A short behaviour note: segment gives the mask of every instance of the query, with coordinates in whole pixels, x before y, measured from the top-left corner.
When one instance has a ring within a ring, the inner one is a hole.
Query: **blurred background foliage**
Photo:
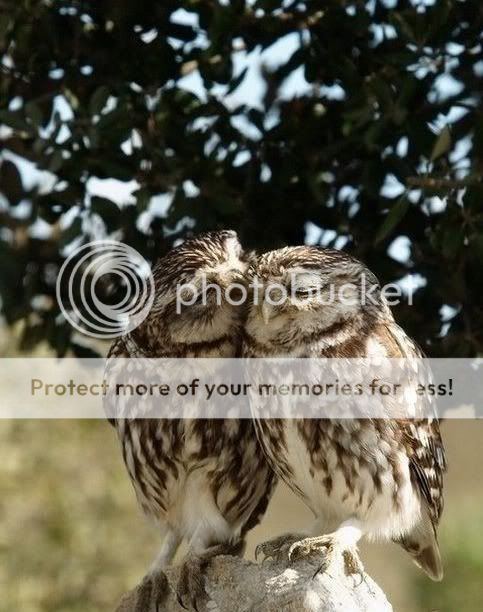
[[[346,249],[361,257],[383,281],[417,285],[413,308],[404,303],[396,309],[396,317],[430,355],[472,356],[482,350],[481,259],[483,255],[483,113],[481,102],[483,67],[482,33],[483,6],[479,0],[282,0],[186,0],[120,2],[116,0],[0,0],[0,296],[4,321],[22,328],[20,347],[26,351],[45,340],[61,355],[78,346],[55,301],[55,280],[61,263],[74,247],[93,238],[114,237],[126,241],[152,261],[188,233],[223,227],[236,228],[247,247],[263,248],[307,242]]]
[[[0,426],[0,612],[104,612],[113,610],[121,595],[140,580],[158,552],[161,541],[156,526],[143,517],[124,467],[115,434],[109,424],[101,421],[47,420],[1,420]],[[445,510],[439,532],[445,570],[443,583],[433,583],[413,565],[407,553],[393,543],[362,543],[361,555],[366,569],[385,591],[396,612],[480,612],[483,608],[483,521],[481,475],[483,456],[483,421],[445,422],[444,434],[450,468],[445,485]],[[302,530],[309,525],[313,515],[297,497],[283,486],[279,486],[262,523],[249,534],[247,557],[253,558],[255,544],[285,532]]]

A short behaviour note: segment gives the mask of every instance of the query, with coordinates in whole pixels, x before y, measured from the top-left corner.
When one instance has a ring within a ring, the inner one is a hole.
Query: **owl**
[[[147,600],[154,598],[161,602],[168,588],[163,569],[173,558],[182,540],[187,541],[189,552],[182,566],[177,592],[181,605],[198,610],[206,597],[202,572],[212,556],[219,554],[240,553],[247,531],[256,525],[266,508],[275,483],[275,477],[257,441],[253,423],[248,419],[182,419],[116,418],[111,420],[117,430],[125,463],[141,507],[156,521],[165,537],[158,556],[138,590],[138,611],[147,609]],[[107,366],[108,384],[129,376],[134,366],[118,367],[120,357],[155,358],[232,358],[240,355],[244,309],[233,305],[222,290],[243,280],[247,264],[235,231],[218,231],[199,235],[186,241],[159,260],[153,271],[155,286],[155,300],[148,317],[134,330],[114,342],[109,354]],[[178,288],[191,285],[200,293],[180,308]]]
[[[313,555],[323,560],[322,567],[338,562],[344,564],[347,573],[364,575],[355,547],[360,538],[394,540],[408,552],[416,564],[434,580],[442,580],[443,571],[437,540],[437,528],[443,507],[443,474],[446,468],[444,450],[437,420],[428,417],[426,412],[423,419],[372,418],[335,419],[327,418],[255,419],[257,433],[272,468],[314,513],[317,522],[307,534],[289,534],[261,544],[256,553],[270,557],[296,559]],[[248,274],[257,281],[261,298],[250,305],[245,326],[242,353],[246,357],[336,358],[340,363],[349,358],[409,358],[422,356],[416,345],[395,322],[374,275],[358,260],[340,251],[306,246],[284,248],[261,255]],[[343,286],[358,299],[340,299]],[[273,286],[285,299],[266,297]],[[372,300],[359,299],[362,290],[371,291]]]

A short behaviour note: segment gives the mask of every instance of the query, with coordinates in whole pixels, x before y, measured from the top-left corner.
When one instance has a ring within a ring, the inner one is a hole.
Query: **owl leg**
[[[288,553],[289,560],[291,561],[323,555],[323,564],[319,567],[314,576],[320,572],[325,571],[333,564],[343,564],[343,568],[346,575],[359,575],[363,580],[364,572],[364,568],[357,553],[357,543],[363,534],[363,531],[358,521],[351,520],[345,522],[333,533],[322,536],[307,538],[292,544]]]
[[[168,529],[160,551],[147,574],[138,586],[129,594],[129,598],[133,598],[134,603],[128,608],[135,612],[144,612],[150,609],[154,604],[156,611],[165,600],[170,590],[167,578],[163,570],[172,560],[181,541],[180,537],[173,529]],[[119,611],[124,608],[119,608]]]
[[[181,543],[182,538],[179,535],[174,529],[168,529],[162,544],[160,551],[158,555],[152,564],[150,569],[150,573],[154,573],[169,565],[173,559]]]
[[[255,558],[256,560],[263,555],[263,561],[269,559],[273,559],[277,561],[281,561],[287,558],[289,550],[294,543],[305,539],[306,535],[298,533],[287,533],[269,540],[258,545],[255,550]]]
[[[245,544],[244,540],[239,540],[235,543],[227,543],[213,546],[209,548],[201,554],[190,554],[181,566],[179,582],[177,588],[177,598],[180,605],[187,610],[199,612],[205,608],[209,598],[205,588],[205,574],[208,567],[213,558],[220,555],[232,555],[241,556],[244,550]]]

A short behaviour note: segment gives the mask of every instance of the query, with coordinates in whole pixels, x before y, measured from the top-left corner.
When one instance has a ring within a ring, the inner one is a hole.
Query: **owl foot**
[[[121,600],[116,612],[121,612],[127,610],[134,612],[145,612],[149,610],[153,610],[160,612],[160,606],[165,600],[170,590],[166,575],[161,571],[151,573],[144,577],[141,583]]]
[[[192,556],[184,561],[180,572],[180,576],[177,587],[177,599],[180,606],[187,610],[192,610],[199,612],[205,608],[209,598],[206,592],[204,575],[208,562],[201,557]]]
[[[292,562],[313,557],[323,557],[323,564],[315,571],[314,578],[321,572],[325,572],[333,564],[342,562],[345,575],[349,576],[353,575],[357,575],[361,577],[361,582],[364,578],[364,568],[361,562],[355,547],[345,545],[345,543],[340,542],[337,533],[323,536],[309,538],[293,543],[288,552],[289,560]]]
[[[255,560],[256,560],[263,555],[262,562],[272,559],[278,562],[287,559],[289,550],[294,543],[303,540],[305,536],[300,534],[287,533],[257,545],[255,552]]]
[[[344,563],[344,568],[346,576],[359,576],[362,582],[364,579],[364,567],[360,559],[358,554],[357,549],[347,549],[342,552]]]
[[[224,544],[211,547],[206,551],[199,555],[191,555],[182,563],[177,589],[177,599],[180,606],[187,610],[197,612],[204,612],[210,599],[206,591],[205,584],[205,577],[206,571],[210,563],[216,556],[223,555],[239,555],[242,551],[244,547],[244,543],[240,541],[235,544]]]

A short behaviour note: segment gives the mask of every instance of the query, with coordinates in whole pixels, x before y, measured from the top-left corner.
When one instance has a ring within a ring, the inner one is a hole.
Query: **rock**
[[[262,564],[256,564],[236,557],[215,557],[206,573],[206,590],[210,598],[207,608],[210,612],[390,612],[392,608],[383,592],[367,574],[346,576],[342,568],[330,566],[329,571],[320,572],[315,575],[318,566],[311,561],[299,561],[292,564],[267,561]],[[144,612],[186,612],[178,603],[174,591],[180,569],[172,566],[165,571],[171,586],[169,597],[156,609],[153,603],[146,605]],[[135,611],[136,588],[124,597],[116,612],[142,612],[138,606]]]

